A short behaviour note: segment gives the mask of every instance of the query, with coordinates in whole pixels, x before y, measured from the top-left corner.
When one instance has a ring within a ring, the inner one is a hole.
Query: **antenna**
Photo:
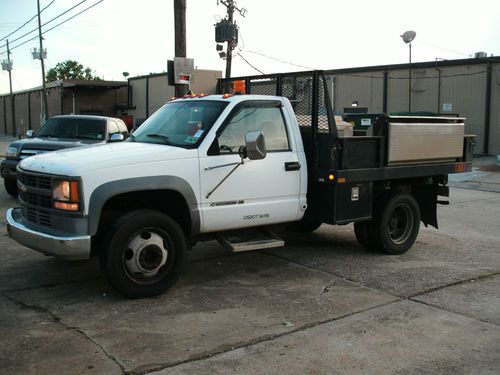
[[[404,42],[407,43],[407,44],[412,42],[416,36],[416,32],[412,30],[404,32],[401,36]]]

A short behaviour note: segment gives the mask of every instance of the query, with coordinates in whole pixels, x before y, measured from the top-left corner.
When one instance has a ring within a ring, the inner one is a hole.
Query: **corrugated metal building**
[[[120,108],[127,106],[127,82],[117,81],[58,80],[47,84],[48,117],[61,114],[89,114],[109,116],[115,116]],[[37,87],[31,89],[13,93],[14,105],[14,120],[12,114],[12,107],[10,95],[0,95],[0,134],[16,135],[23,134],[29,129],[37,130],[40,126],[41,98],[42,87]]]
[[[457,115],[466,117],[466,132],[476,135],[476,153],[493,154],[500,154],[500,57],[472,59],[417,63],[411,64],[411,91],[410,89],[410,64],[380,66],[348,69],[333,70],[326,72],[331,80],[335,112],[342,114],[351,109],[353,104],[357,102],[357,107],[366,108],[368,113],[417,112],[430,112],[440,115]]]
[[[175,86],[168,86],[168,73],[163,73],[153,74],[129,78],[129,107],[128,114],[133,116],[136,124],[140,124],[153,113],[167,102],[175,95]],[[217,82],[222,76],[222,72],[213,70],[207,70],[195,69],[191,81],[190,88],[193,92],[200,93],[212,94],[216,93]]]

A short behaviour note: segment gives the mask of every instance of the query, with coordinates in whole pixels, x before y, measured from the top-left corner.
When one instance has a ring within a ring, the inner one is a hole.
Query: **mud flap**
[[[426,227],[430,225],[438,229],[437,210],[438,185],[434,184],[430,185],[419,185],[413,192],[416,199],[419,205],[421,216],[421,220]]]

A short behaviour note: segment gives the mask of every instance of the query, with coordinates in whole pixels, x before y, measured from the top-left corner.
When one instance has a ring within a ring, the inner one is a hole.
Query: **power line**
[[[67,19],[48,29],[44,31],[43,30],[43,35],[67,22],[81,14],[87,11],[104,1],[105,0],[99,0],[99,1],[86,8]],[[23,42],[9,49],[12,50],[28,43],[33,40],[38,38],[38,36],[36,36]],[[83,1],[78,4],[78,5],[86,1],[88,0],[83,0]],[[2,52],[0,55],[4,54],[7,52]],[[60,16],[57,16],[57,17],[52,20],[54,20]],[[69,10],[65,12],[66,14]],[[50,21],[46,23],[46,24],[50,22]]]
[[[469,73],[466,73],[446,75],[436,76],[422,77],[418,77],[412,76],[412,80],[434,79],[438,79],[460,77],[470,76],[482,74],[486,74],[488,72],[485,70],[481,71]],[[382,76],[378,76],[358,74],[350,73],[336,73],[328,74],[328,72],[325,72],[326,75],[338,75],[340,76],[345,75],[360,78],[381,79],[385,78]],[[409,76],[399,77],[392,77],[388,76],[387,78],[390,80],[409,80],[410,78]],[[499,71],[496,69],[492,69],[492,71]]]
[[[439,46],[423,41],[418,41],[418,43],[421,43],[432,47],[446,51],[460,55],[467,56],[469,56],[470,55],[462,52],[461,52],[445,48]]]
[[[10,36],[15,33],[21,29],[36,18],[37,16],[37,14],[35,14],[30,20],[26,21],[23,25],[19,27],[15,30],[4,37],[0,39],[0,41],[2,41],[6,39]],[[40,12],[41,13],[55,2],[55,0],[52,0],[49,4],[44,7]]]
[[[253,65],[247,60],[238,52],[236,54],[241,57],[244,61],[245,62],[251,67],[255,70],[264,75],[266,74],[260,70]]]
[[[87,1],[88,0],[83,0],[78,3],[72,7],[61,13],[60,14],[41,25],[42,27],[47,25],[74,9],[83,3]],[[11,41],[11,43],[15,42],[34,32],[38,31],[38,27],[30,31]],[[30,39],[29,41],[33,40],[34,39]],[[5,46],[5,45],[0,47],[1,48]]]
[[[244,52],[257,54],[266,58],[273,60],[290,65],[306,69],[311,70],[318,70],[315,68],[309,67],[293,63],[283,60],[255,51],[246,51]]]

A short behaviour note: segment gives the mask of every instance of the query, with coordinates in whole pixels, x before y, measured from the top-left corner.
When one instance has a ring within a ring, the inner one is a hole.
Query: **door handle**
[[[300,170],[301,166],[302,165],[298,162],[285,162],[285,171],[295,171]]]

